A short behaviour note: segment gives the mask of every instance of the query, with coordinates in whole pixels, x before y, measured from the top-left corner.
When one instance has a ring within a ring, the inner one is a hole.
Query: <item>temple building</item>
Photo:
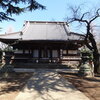
[[[67,61],[68,59],[66,58],[70,56],[74,59],[71,60],[76,60],[72,57],[74,56],[78,56],[78,48],[80,48],[84,43],[84,35],[72,32],[70,32],[68,24],[65,22],[57,22],[39,21],[26,21],[23,26],[23,28],[21,31],[12,33],[8,33],[6,34],[0,35],[0,41],[13,47],[14,51],[14,56],[13,58],[14,62],[22,62],[43,63],[55,63],[63,61]]]

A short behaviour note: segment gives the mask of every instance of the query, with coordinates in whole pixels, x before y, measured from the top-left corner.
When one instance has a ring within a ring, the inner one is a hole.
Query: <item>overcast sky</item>
[[[46,10],[36,10],[32,12],[28,12],[21,14],[18,16],[11,16],[16,20],[15,22],[11,21],[4,21],[1,23],[0,21],[0,27],[2,27],[2,31],[0,31],[1,34],[7,32],[13,32],[20,31],[22,28],[24,21],[65,21],[66,16],[69,14],[70,14],[68,9],[69,5],[76,5],[83,4],[86,6],[83,8],[84,10],[89,8],[90,7],[99,7],[100,5],[100,0],[36,0],[40,3],[46,6]],[[71,31],[75,31],[73,27],[71,26],[70,25]]]

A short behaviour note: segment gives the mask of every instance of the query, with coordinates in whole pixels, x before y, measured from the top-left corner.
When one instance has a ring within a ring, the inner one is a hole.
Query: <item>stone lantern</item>
[[[92,60],[90,58],[90,53],[82,53],[82,63],[80,67],[79,72],[78,71],[79,76],[86,77],[93,77],[94,76],[93,72],[95,72],[93,70],[94,68]]]

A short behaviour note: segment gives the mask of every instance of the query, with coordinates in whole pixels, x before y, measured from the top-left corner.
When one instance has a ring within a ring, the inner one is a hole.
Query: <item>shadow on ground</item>
[[[73,75],[71,76],[77,79],[80,79],[78,78],[86,80],[90,82],[100,82],[100,77],[99,79],[100,75],[99,74],[94,76],[95,77],[91,77],[85,78],[79,76],[78,73],[71,73],[61,72],[57,72],[60,74],[64,76],[69,75]]]
[[[84,95],[87,95],[90,99],[91,100],[100,100],[100,77],[97,77],[100,75],[95,75],[95,77],[91,78],[82,78],[77,75],[78,74],[68,73],[60,73],[62,77],[63,77],[67,79],[68,79],[68,81],[72,83],[77,89],[84,93],[86,94]]]
[[[63,92],[61,93],[66,92],[67,92],[65,88],[68,88],[66,89],[71,91],[73,90],[74,89],[75,89],[72,85],[72,84],[68,82],[68,81],[63,78],[60,78],[60,75],[56,72],[54,72],[49,70],[45,70],[41,69],[43,70],[38,70],[38,71],[34,73],[33,77],[29,80],[27,85],[25,86],[30,90],[34,90],[38,92],[40,94],[46,94],[50,92],[50,91],[57,92]],[[71,90],[70,87],[73,89]]]
[[[32,76],[32,72],[31,74],[25,73],[10,73],[8,76],[8,77],[3,78],[2,76],[0,79],[0,95],[7,93],[18,91],[20,91],[27,81],[27,79],[28,79]]]

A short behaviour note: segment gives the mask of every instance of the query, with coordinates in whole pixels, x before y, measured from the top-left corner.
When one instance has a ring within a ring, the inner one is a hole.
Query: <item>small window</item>
[[[22,54],[23,52],[23,50],[16,50],[15,53],[18,53]]]
[[[52,53],[52,57],[58,57],[58,53],[57,50],[53,50]]]
[[[76,50],[68,50],[68,54],[77,54],[79,52]]]
[[[63,50],[63,54],[67,54],[67,50]]]
[[[47,57],[50,57],[50,50],[47,50]]]
[[[38,57],[39,51],[37,50],[33,50],[33,57]]]
[[[29,50],[25,50],[25,54],[29,54]]]

